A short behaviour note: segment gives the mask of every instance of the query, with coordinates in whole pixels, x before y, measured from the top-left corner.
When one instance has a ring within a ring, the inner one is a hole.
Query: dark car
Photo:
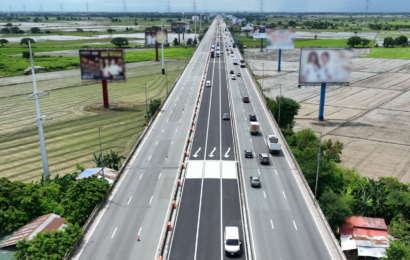
[[[244,96],[243,99],[244,104],[245,103],[249,103],[249,97],[248,96]]]
[[[245,158],[253,158],[253,154],[252,150],[247,150],[243,151],[245,152]]]
[[[229,114],[228,113],[224,113],[223,116],[223,120],[229,120],[230,118]]]
[[[234,74],[234,70],[230,70],[230,74]]]
[[[254,114],[250,114],[249,116],[249,120],[252,121],[257,121],[256,115]]]
[[[241,77],[241,73],[239,71],[237,74],[237,77]]]
[[[260,154],[259,155],[260,163],[263,164],[269,164],[270,162],[268,154],[264,153]]]
[[[226,47],[226,51],[229,51],[228,47],[227,49]]]
[[[261,187],[261,183],[260,178],[259,176],[250,176],[251,186],[254,187]]]

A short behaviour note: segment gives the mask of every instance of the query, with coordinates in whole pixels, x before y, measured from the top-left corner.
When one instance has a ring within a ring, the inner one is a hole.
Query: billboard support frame
[[[109,108],[109,100],[108,95],[107,80],[102,80],[102,84],[103,100],[104,108]]]
[[[261,52],[263,52],[263,38],[261,38]]]
[[[278,69],[279,73],[281,70],[281,51],[283,50],[279,49],[278,65]]]
[[[325,102],[326,86],[327,85],[326,83],[322,83],[321,86],[321,94],[320,98],[319,113],[318,120],[320,121],[324,121],[324,106]]]

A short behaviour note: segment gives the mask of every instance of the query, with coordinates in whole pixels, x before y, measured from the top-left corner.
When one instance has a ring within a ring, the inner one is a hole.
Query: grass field
[[[23,51],[27,51],[27,48],[1,48],[4,49],[4,53],[1,53],[2,57],[0,61],[0,76],[8,76],[23,75],[23,70],[24,70],[30,67],[30,60],[19,57],[9,56],[5,54],[15,54],[20,53]],[[54,56],[34,55],[34,65],[45,67],[45,70],[38,70],[38,73],[79,68],[79,57],[62,57]],[[127,63],[144,61],[155,60],[155,50],[125,53],[125,60]],[[177,48],[173,47],[164,49],[164,57],[171,59],[185,59],[185,54],[188,59],[195,49],[191,48]],[[33,52],[41,52],[63,50],[80,49],[81,45],[72,45],[74,46],[67,47],[39,48],[33,49]],[[159,50],[159,58],[162,59],[162,54]]]
[[[371,53],[368,55],[364,56],[364,58],[377,58],[396,59],[410,59],[410,48],[372,48]]]
[[[112,149],[126,156],[143,130],[145,107],[145,100],[144,83],[147,82],[147,99],[162,98],[166,95],[166,77],[161,74],[161,64],[153,62],[132,64],[139,67],[127,70],[127,83],[108,84],[108,88],[110,104],[115,106],[121,104],[122,108],[113,109],[106,113],[94,113],[88,112],[83,109],[95,104],[102,102],[101,84],[82,84],[78,76],[62,78],[38,82],[38,89],[42,91],[49,90],[49,96],[40,96],[40,105],[42,114],[52,116],[53,120],[43,122],[50,171],[53,176],[58,173],[62,174],[75,171],[76,161],[86,167],[94,167],[93,154],[99,152],[98,127],[101,126],[125,122],[125,125],[103,129],[101,133],[104,153]],[[31,83],[21,84],[1,87],[0,118],[3,123],[0,129],[0,141],[2,149],[0,149],[0,177],[7,177],[13,180],[31,181],[39,179],[42,173],[42,168],[38,137],[37,124],[29,124],[35,117],[35,110],[34,101],[26,98],[32,91]],[[168,86],[171,87],[178,74],[178,65],[176,61],[167,63],[168,71]],[[182,69],[183,62],[179,60],[179,68]],[[59,84],[57,88],[53,88],[55,84]]]

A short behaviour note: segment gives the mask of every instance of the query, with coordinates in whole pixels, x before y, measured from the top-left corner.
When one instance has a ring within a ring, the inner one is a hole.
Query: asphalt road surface
[[[219,57],[211,58],[207,72],[206,79],[211,81],[211,87],[205,87],[203,92],[190,158],[187,167],[187,171],[170,253],[169,260],[191,260],[228,259],[223,248],[223,231],[226,226],[237,226],[240,231],[240,239],[244,242],[240,200],[234,149],[231,121],[222,119],[224,113],[230,114],[225,57],[226,53],[223,44],[223,40],[216,38],[224,34],[216,32],[214,44],[217,49],[216,41],[220,42],[220,48],[224,53]],[[245,243],[242,243],[241,252],[235,259],[246,259]]]
[[[285,260],[302,259],[328,260],[332,259],[325,244],[313,217],[297,184],[295,178],[287,160],[282,152],[278,155],[270,155],[270,165],[261,165],[258,159],[259,153],[268,153],[266,135],[276,134],[264,109],[264,105],[259,98],[256,88],[247,69],[233,64],[234,57],[227,57],[227,70],[234,70],[235,74],[240,71],[242,76],[230,81],[238,138],[244,184],[244,191],[247,198],[249,208],[252,243],[255,259]],[[256,114],[260,127],[259,135],[250,135],[250,127],[249,114]],[[251,188],[250,183],[250,176],[261,176],[262,188]],[[244,149],[251,149],[254,153],[254,158],[244,158]],[[250,97],[250,103],[243,103],[241,98],[246,95]],[[233,47],[234,54],[238,60],[240,59],[239,50]],[[228,32],[226,38],[232,40]]]
[[[86,235],[82,247],[72,259],[96,260],[111,259],[125,260],[130,259],[158,259],[159,253],[159,241],[163,234],[171,198],[172,189],[178,178],[178,168],[183,155],[184,145],[188,136],[189,126],[192,119],[193,113],[208,55],[214,26],[204,38],[163,108],[136,155],[132,159],[128,170],[122,177],[115,194],[106,208],[101,211],[102,217],[96,219],[94,228]],[[139,235],[140,241],[136,241]]]

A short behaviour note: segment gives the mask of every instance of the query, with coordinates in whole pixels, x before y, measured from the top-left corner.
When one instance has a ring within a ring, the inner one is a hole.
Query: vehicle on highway
[[[220,52],[218,50],[216,53],[216,57],[220,57]]]
[[[212,49],[211,54],[211,58],[214,58],[214,53],[215,53]]]
[[[226,47],[226,51],[229,51],[228,47],[227,49]]]
[[[236,80],[236,76],[234,75],[232,75],[231,79],[234,80]]]
[[[279,140],[276,135],[268,135],[266,136],[267,146],[270,154],[271,153],[276,153],[276,154],[280,153],[281,149],[281,143],[280,145]]]
[[[238,59],[236,58],[233,59],[233,64],[236,65],[238,65]]]
[[[246,45],[243,45],[243,48],[246,49]]]
[[[250,125],[250,131],[252,135],[257,135],[259,132],[259,123],[257,122],[251,122]]]
[[[245,60],[240,60],[240,66],[241,68],[245,68],[246,66]]]
[[[249,116],[249,120],[252,121],[257,121],[256,115],[254,114],[250,114]]]
[[[248,96],[243,96],[243,102],[245,103],[249,103],[250,101]]]
[[[231,45],[228,46],[231,47]]]
[[[223,116],[223,120],[229,120],[230,118],[229,114],[228,113],[224,113]]]
[[[259,159],[261,164],[270,164],[270,162],[268,154],[264,153],[260,154],[259,155]]]
[[[241,77],[241,73],[239,71],[237,74],[237,77]]]
[[[223,51],[221,49],[220,54],[223,54]]]
[[[215,45],[212,45],[211,49],[214,50],[215,50]]]
[[[238,227],[225,227],[224,234],[224,246],[225,254],[228,256],[232,256],[240,254],[240,248],[241,242],[239,238],[239,231]]]
[[[231,53],[231,57],[234,57],[234,55],[232,51]]]
[[[232,45],[233,48],[236,48],[236,44],[234,42]]]
[[[234,74],[234,70],[230,70],[230,74]]]
[[[254,187],[261,187],[261,183],[260,178],[259,176],[250,176],[251,186]]]
[[[243,151],[245,152],[245,158],[253,158],[253,154],[252,150],[246,149],[248,150]]]
[[[211,87],[211,83],[210,80],[207,80],[206,83],[206,87]]]

